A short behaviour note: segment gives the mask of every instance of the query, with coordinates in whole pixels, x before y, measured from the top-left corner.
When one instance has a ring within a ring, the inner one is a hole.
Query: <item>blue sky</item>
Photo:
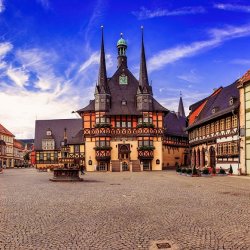
[[[116,43],[122,31],[128,44],[127,52],[129,68],[138,78],[140,51],[140,26],[144,25],[145,47],[150,81],[152,81],[154,96],[166,107],[171,110],[177,110],[180,90],[182,93],[187,113],[189,105],[211,93],[214,88],[230,84],[245,73],[250,67],[250,6],[249,1],[193,1],[175,0],[163,1],[107,1],[95,0],[91,1],[77,0],[0,0],[0,122],[15,134],[17,138],[23,138],[34,137],[34,129],[35,119],[73,118],[77,115],[70,112],[83,107],[93,98],[98,69],[100,42],[100,26],[104,24],[105,45],[108,75],[112,76],[117,67],[116,58],[117,54]]]

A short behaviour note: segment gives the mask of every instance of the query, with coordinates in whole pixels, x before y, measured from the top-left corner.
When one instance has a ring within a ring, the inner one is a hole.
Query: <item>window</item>
[[[222,155],[222,144],[218,144],[218,155]]]
[[[143,120],[142,118],[138,118],[138,123],[141,124],[142,122],[145,123],[152,123],[152,117],[143,117]]]
[[[47,160],[50,161],[51,159],[51,153],[47,153]]]
[[[96,124],[100,124],[101,122],[101,124],[110,123],[110,118],[108,117],[97,117],[96,120]]]
[[[47,137],[48,136],[51,136],[52,134],[52,132],[49,128],[46,132]]]
[[[43,153],[39,153],[39,161],[43,161],[44,157]]]
[[[233,128],[237,128],[238,124],[238,120],[237,115],[233,115],[232,120],[232,126]]]
[[[226,155],[228,152],[228,144],[227,143],[223,143],[223,155]]]
[[[232,143],[230,142],[228,142],[228,153],[229,155],[232,154]]]
[[[224,129],[224,119],[221,119],[220,122],[220,131],[223,131]]]
[[[96,141],[96,145],[97,147],[101,147],[110,146],[110,141],[104,140],[99,140],[101,141]]]
[[[54,152],[54,160],[56,160],[57,162],[58,158],[58,152]]]
[[[74,145],[74,151],[75,153],[79,153],[80,151],[80,145]]]
[[[215,126],[215,131],[218,132],[219,130],[219,121],[216,121]]]
[[[232,153],[234,154],[238,154],[238,145],[236,141],[234,142],[232,142]]]
[[[153,141],[151,140],[142,140],[138,141],[139,148],[141,146],[153,146]]]
[[[230,129],[231,127],[231,117],[227,117],[226,120],[226,129]]]
[[[203,126],[202,129],[202,136],[206,135],[205,134],[205,126]]]
[[[199,136],[200,138],[202,133],[201,132],[201,126],[199,129]]]
[[[209,135],[210,133],[210,125],[206,125],[206,135]]]
[[[122,100],[121,104],[124,106],[128,105],[127,104],[127,101],[126,100]]]
[[[211,123],[211,133],[214,133],[214,123]]]

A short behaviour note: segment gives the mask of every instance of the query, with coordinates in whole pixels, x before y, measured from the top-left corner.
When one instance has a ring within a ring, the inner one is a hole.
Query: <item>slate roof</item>
[[[187,123],[187,119],[184,117],[180,116],[179,117],[177,113],[173,112],[169,112],[164,118],[165,135],[169,135],[186,137],[188,136],[186,131]]]
[[[83,143],[84,139],[83,141],[83,130],[81,129],[76,135],[69,139],[68,140],[68,144],[79,144]]]
[[[55,120],[37,120],[35,124],[35,141],[34,139],[35,150],[42,150],[42,139],[46,138],[46,133],[47,129],[50,129],[55,140],[55,149],[59,150],[60,149],[61,141],[63,141],[64,133],[64,129],[66,128],[67,129],[67,133],[68,141],[72,140],[72,137],[76,136],[79,131],[82,130],[82,120],[80,119],[57,119]]]
[[[111,94],[111,108],[108,114],[111,115],[141,115],[141,112],[137,110],[136,103],[136,99],[137,91],[139,84],[138,80],[137,80],[127,68],[120,67],[111,78],[108,78],[108,84],[109,90]],[[156,111],[168,112],[169,111],[160,104],[153,98],[153,110]],[[79,113],[87,111],[95,111],[94,100],[91,100],[89,104],[85,107],[77,111]],[[123,85],[119,84],[119,77],[122,73],[126,74],[128,78],[128,84]],[[127,103],[127,105],[122,105],[121,103],[124,99]]]
[[[95,111],[95,100],[90,100],[89,104],[85,107],[81,109],[76,111],[76,112],[80,114],[82,112],[91,111]]]
[[[206,100],[206,102],[204,106],[195,120],[188,128],[189,129],[196,126],[214,119],[231,112],[239,107],[239,92],[237,88],[238,81],[235,81],[234,83],[225,87],[221,87],[219,92],[218,90],[216,94],[213,94],[202,100]],[[233,105],[228,104],[231,97],[233,97],[234,101]],[[215,107],[218,110],[214,113],[212,113],[212,111]],[[190,116],[192,113],[191,111]],[[195,112],[195,110],[192,111]]]

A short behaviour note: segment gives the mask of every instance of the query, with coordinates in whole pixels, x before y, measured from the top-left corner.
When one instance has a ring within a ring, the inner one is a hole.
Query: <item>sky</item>
[[[149,78],[153,87],[154,97],[163,105],[170,110],[177,111],[181,91],[187,115],[190,105],[212,93],[213,89],[231,84],[245,73],[250,67],[250,4],[248,0],[223,1],[217,0],[205,1],[197,0],[139,1],[91,0],[0,0],[0,123],[12,132],[19,139],[34,138],[35,119],[47,119],[78,118],[77,114],[71,112],[86,106],[90,99],[94,99],[94,88],[97,80],[101,34],[100,26],[104,25],[104,34],[107,70],[109,78],[113,75],[117,68],[117,50],[116,45],[121,32],[128,45],[127,55],[129,69],[138,78],[140,54],[141,25],[144,27],[144,38]]]

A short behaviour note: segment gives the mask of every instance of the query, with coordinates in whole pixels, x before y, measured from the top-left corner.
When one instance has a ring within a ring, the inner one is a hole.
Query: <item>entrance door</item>
[[[122,161],[122,171],[129,171],[129,169],[128,162],[124,161],[123,163]]]
[[[150,171],[151,169],[151,161],[149,160],[145,160],[141,163],[143,163],[143,171]]]
[[[209,151],[210,153],[210,167],[215,167],[216,165],[216,161],[215,150],[213,146],[211,146]]]

